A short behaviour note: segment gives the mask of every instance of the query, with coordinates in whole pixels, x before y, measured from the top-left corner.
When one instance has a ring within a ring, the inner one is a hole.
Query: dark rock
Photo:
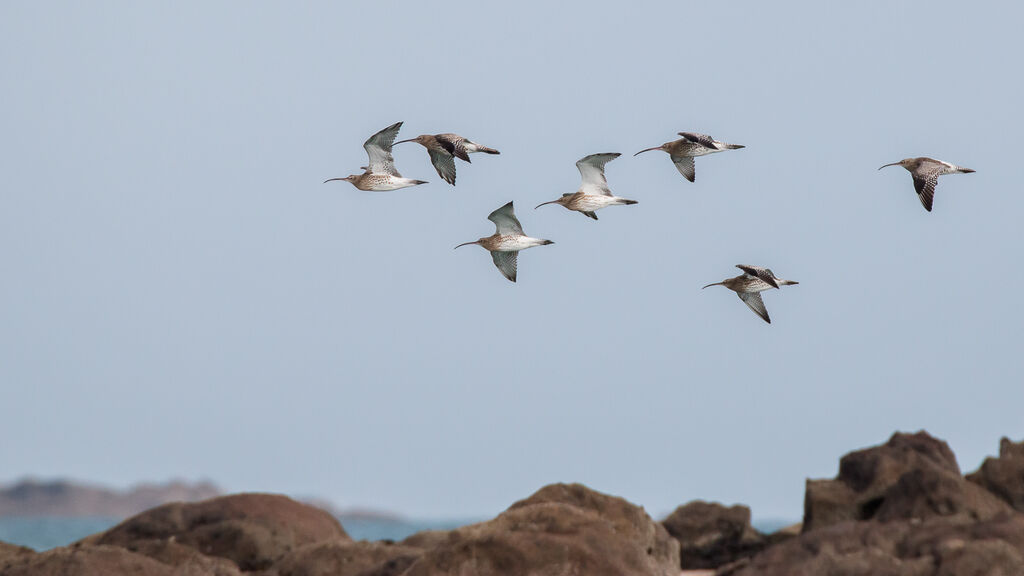
[[[679,542],[682,569],[700,569],[715,568],[755,554],[766,546],[768,540],[750,525],[751,512],[748,507],[739,505],[730,507],[701,501],[695,501],[679,507],[661,522],[669,534]]]
[[[0,561],[0,576],[188,576],[214,576],[198,569],[185,572],[176,572],[169,566],[142,555],[130,552],[122,548],[106,546],[86,546],[84,547],[64,547],[37,554],[20,555]]]
[[[195,550],[204,555],[229,559],[244,571],[265,569],[289,552],[299,547],[325,541],[350,540],[336,519],[324,511],[299,503],[284,496],[267,494],[238,494],[195,503],[178,503],[161,506],[128,519],[91,541],[101,545],[112,545],[145,553],[154,551],[152,542],[172,539],[175,543]]]
[[[986,458],[979,470],[967,476],[968,480],[984,488],[1011,505],[1017,511],[1024,512],[1024,442],[1015,443],[1004,437],[1000,442],[999,458]]]
[[[3,542],[0,542],[0,566],[2,566],[7,560],[24,556],[36,554],[31,548]]]
[[[332,541],[306,546],[293,551],[285,556],[266,572],[266,576],[396,576],[402,573],[424,553],[422,549],[396,544],[373,542]]]
[[[890,522],[847,522],[805,533],[791,540],[767,549],[743,565],[719,570],[718,576],[1014,576],[1024,574],[1024,516],[1013,513],[974,523],[959,517],[935,517],[925,521],[901,520]]]
[[[405,572],[405,576],[423,576],[473,574],[477,576],[493,576],[509,574],[586,574],[590,576],[679,575],[678,545],[660,524],[654,522],[642,509],[621,499],[596,492],[580,485],[555,484],[545,487],[530,497],[517,503],[493,520],[453,530],[434,548],[430,549]]]
[[[954,456],[947,444],[922,431],[915,434],[895,433],[886,444],[850,453],[841,459],[839,474],[834,480],[808,480],[805,495],[804,532],[844,522],[874,519],[881,514],[884,520],[950,515],[962,515],[974,519],[988,518],[1005,510],[986,494],[963,480]]]

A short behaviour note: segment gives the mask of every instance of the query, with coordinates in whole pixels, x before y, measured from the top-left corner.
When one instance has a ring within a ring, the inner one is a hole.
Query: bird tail
[[[973,173],[976,171],[975,170],[967,168],[959,167],[958,166],[957,172],[960,173]]]
[[[498,150],[491,148],[479,145],[476,146],[476,151],[494,155],[501,154]]]
[[[417,180],[413,180],[413,185],[419,185],[428,183],[428,181]]]
[[[635,200],[625,199],[620,199],[619,204],[626,205],[631,205],[636,204],[639,202]]]
[[[741,149],[746,147],[743,145],[722,143],[721,147],[728,150]]]

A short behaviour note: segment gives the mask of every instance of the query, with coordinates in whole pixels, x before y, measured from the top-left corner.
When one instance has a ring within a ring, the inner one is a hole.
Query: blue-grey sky
[[[10,2],[0,4],[0,60],[4,74],[0,124],[0,270],[0,478],[67,476],[117,485],[172,477],[211,478],[229,490],[280,491],[423,516],[488,516],[550,481],[578,481],[643,505],[656,516],[694,498],[749,503],[756,517],[800,516],[805,477],[833,476],[841,453],[885,440],[895,430],[926,429],[949,442],[966,471],[997,450],[999,436],[1024,437],[1021,286],[1020,165],[1024,81],[1010,66],[1023,51],[1019,5],[954,3],[574,2],[516,3]],[[442,182],[417,144],[396,148],[397,167],[428,186],[375,194],[324,179],[359,172],[367,136],[401,119],[404,138],[451,130],[502,151],[458,166],[458,187]],[[482,249],[451,247],[494,232],[486,214],[511,199],[527,233],[557,242],[520,254],[518,285],[505,281]],[[578,187],[577,159],[592,152],[623,152],[606,168],[611,189],[640,204],[603,210],[598,223],[556,206],[532,207]],[[763,295],[774,324],[763,323],[726,289],[699,287],[737,274],[734,263],[762,264],[801,284]],[[631,156],[684,130],[704,132],[747,149],[696,159],[697,181],[689,184],[661,152]],[[933,213],[924,212],[902,167],[876,168],[911,156],[932,156],[978,170],[940,178]]]

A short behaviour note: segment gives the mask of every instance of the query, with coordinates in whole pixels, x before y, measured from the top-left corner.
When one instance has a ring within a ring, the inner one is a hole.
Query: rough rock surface
[[[237,494],[194,503],[179,503],[163,505],[133,517],[112,528],[93,541],[97,544],[116,546],[145,553],[154,553],[154,543],[171,539],[179,545],[193,549],[204,555],[229,559],[243,571],[266,569],[289,552],[299,547],[325,541],[350,540],[336,519],[324,511],[299,503],[284,496],[267,494]],[[173,552],[161,551],[170,554],[164,558],[184,557]]]
[[[841,459],[838,477],[832,480],[808,480],[805,495],[804,532],[811,531],[843,522],[876,519],[892,520],[957,515],[975,519],[986,519],[1006,511],[1007,507],[989,494],[964,480],[952,452],[946,443],[923,432],[913,434],[895,433],[886,444],[850,453]]]
[[[332,541],[302,547],[289,553],[275,564],[273,568],[265,572],[265,576],[396,576],[402,573],[423,554],[425,550],[404,545],[379,542],[370,542]]]
[[[1,542],[0,543],[0,567],[2,567],[6,561],[29,555],[34,555],[35,551],[27,547]]]
[[[934,518],[923,522],[906,520],[890,522],[846,522],[810,532],[768,549],[741,564],[724,567],[717,572],[718,576],[1012,576],[1024,574],[1024,516],[1012,513],[998,518],[977,522],[954,517]]]
[[[472,574],[476,576],[574,574],[593,576],[679,575],[678,545],[660,524],[654,522],[642,509],[619,498],[602,494],[580,485],[555,484],[543,488],[529,498],[518,502],[493,520],[451,531],[444,542],[429,550],[406,571],[404,576],[427,576]]]
[[[0,576],[197,576],[211,576],[208,572],[196,571],[176,572],[169,566],[142,555],[130,552],[122,548],[106,546],[59,547],[43,553],[22,555],[0,561]]]
[[[984,488],[1008,503],[1019,512],[1024,512],[1024,442],[1015,443],[1004,437],[1000,442],[999,458],[986,458],[979,470],[967,476],[968,480]]]
[[[755,554],[767,545],[767,539],[751,527],[750,523],[751,513],[748,507],[739,505],[727,507],[720,504],[701,501],[694,501],[679,507],[661,522],[669,534],[680,543],[681,568],[689,570],[715,568]]]

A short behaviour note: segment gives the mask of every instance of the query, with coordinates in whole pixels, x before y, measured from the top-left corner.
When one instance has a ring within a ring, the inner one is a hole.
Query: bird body
[[[695,166],[693,158],[723,151],[744,148],[745,146],[718,141],[707,135],[698,133],[686,132],[678,132],[683,138],[637,152],[634,156],[647,151],[660,150],[667,152],[678,170],[690,182],[695,182]]]
[[[455,185],[456,171],[454,160],[457,157],[467,162],[471,162],[469,154],[480,152],[491,154],[501,154],[498,150],[477,144],[459,135],[451,133],[432,135],[421,135],[411,139],[400,141],[395,143],[417,142],[427,149],[432,164],[439,175],[451,185]]]
[[[879,168],[880,171],[883,167],[898,165],[903,167],[911,173],[916,191],[922,204],[927,211],[932,211],[934,193],[938,177],[942,175],[957,173],[973,173],[975,170],[958,166],[951,163],[926,157],[906,158],[898,162],[887,164]]]
[[[332,181],[347,181],[351,183],[358,189],[366,191],[389,191],[426,183],[426,181],[411,179],[402,177],[395,167],[393,157],[391,152],[394,141],[403,123],[398,122],[372,135],[363,145],[369,157],[368,166],[363,167],[364,173],[325,180],[324,183]]]
[[[513,201],[492,212],[488,217],[496,225],[496,233],[488,237],[481,238],[476,241],[459,244],[455,248],[472,244],[480,245],[490,252],[495,265],[504,276],[512,282],[516,282],[517,274],[517,256],[519,251],[537,246],[553,244],[551,240],[529,237],[524,234],[520,223],[514,213]]]
[[[783,285],[795,285],[799,282],[777,278],[769,268],[746,265],[737,265],[744,273],[738,276],[704,286],[703,288],[716,285],[721,285],[735,292],[746,305],[768,323],[772,323],[760,293],[773,288],[778,288]]]
[[[548,204],[559,204],[570,210],[577,211],[597,221],[595,211],[611,205],[629,205],[638,203],[637,201],[614,196],[608,187],[604,172],[606,163],[620,156],[620,153],[601,153],[589,155],[579,160],[576,164],[581,174],[581,186],[577,192],[564,194],[558,199],[540,204],[536,208]]]

